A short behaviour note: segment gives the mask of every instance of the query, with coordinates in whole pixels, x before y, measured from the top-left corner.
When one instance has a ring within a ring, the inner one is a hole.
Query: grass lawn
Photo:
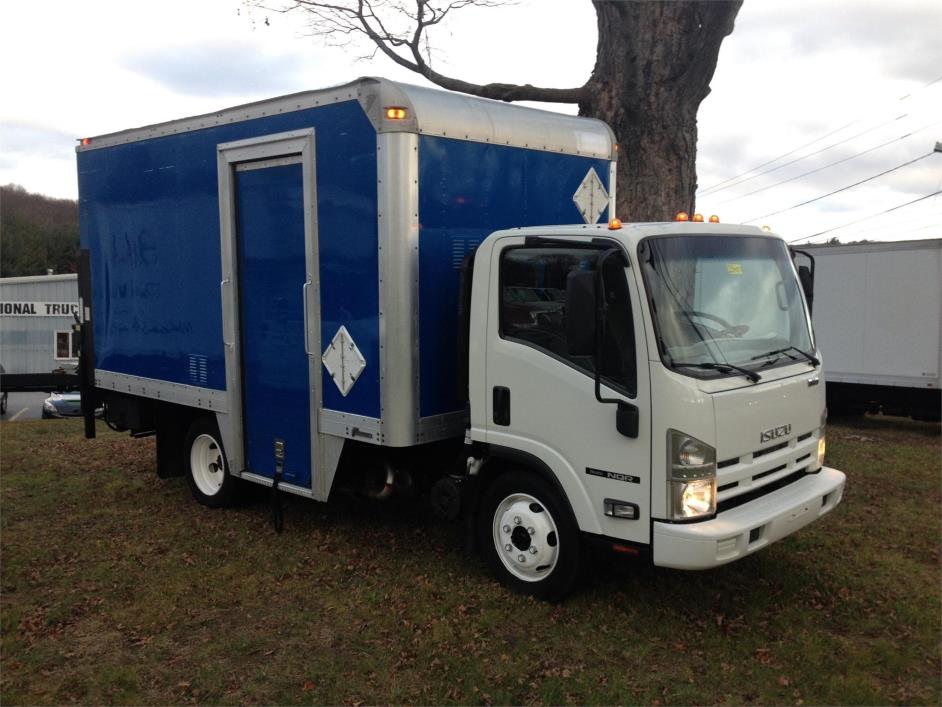
[[[81,438],[81,421],[0,422],[0,513],[2,529],[0,701],[4,704],[95,703],[569,703],[940,704],[940,536],[940,427],[889,418],[867,418],[852,426],[830,425],[827,463],[848,473],[844,503],[828,518],[743,561],[701,574],[664,570],[627,560],[595,561],[583,588],[559,606],[510,595],[491,579],[480,560],[462,555],[452,526],[434,522],[416,505],[320,504],[286,497],[284,535],[272,531],[264,494],[235,510],[211,511],[192,502],[184,479],[159,480],[154,473],[154,439],[136,440],[104,430],[94,442]]]

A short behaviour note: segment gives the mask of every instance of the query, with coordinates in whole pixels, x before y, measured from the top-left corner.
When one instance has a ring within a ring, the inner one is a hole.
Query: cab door
[[[497,242],[491,254],[486,361],[486,439],[488,444],[534,457],[551,470],[565,492],[582,531],[640,543],[649,543],[651,482],[650,387],[637,282],[624,250],[606,261],[603,271],[608,312],[601,359],[602,379],[601,394],[604,399],[621,400],[638,408],[638,437],[628,438],[616,430],[616,405],[596,400],[593,357],[578,357],[569,354],[566,335],[566,290],[568,273],[596,269],[601,253],[621,246],[615,241],[601,243],[508,237]],[[615,518],[604,515],[606,499],[636,506],[635,519]]]

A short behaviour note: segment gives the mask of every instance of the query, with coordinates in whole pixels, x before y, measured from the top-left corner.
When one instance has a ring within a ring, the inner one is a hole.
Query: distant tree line
[[[51,269],[56,273],[67,273],[76,272],[79,258],[79,227],[78,204],[76,200],[54,198],[29,192],[20,186],[13,184],[0,187],[0,277],[43,275]]]

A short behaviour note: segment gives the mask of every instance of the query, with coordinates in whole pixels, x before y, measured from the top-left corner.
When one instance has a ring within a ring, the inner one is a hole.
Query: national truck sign
[[[0,305],[0,316],[20,316],[31,317],[54,316],[72,316],[79,312],[79,304],[67,302],[62,303],[52,302],[2,301]]]

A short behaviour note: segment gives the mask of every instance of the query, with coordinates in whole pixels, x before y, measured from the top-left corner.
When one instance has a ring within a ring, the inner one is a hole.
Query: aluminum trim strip
[[[228,411],[228,392],[120,373],[95,369],[95,385],[99,388],[187,406],[224,413]]]
[[[279,483],[278,489],[310,499],[314,498],[313,492],[309,489],[285,483]],[[270,487],[273,485],[273,480],[267,477],[250,472],[243,471],[241,474],[234,474],[245,480],[265,486]]]
[[[376,77],[362,77],[344,85],[297,93],[224,109],[217,112],[91,137],[89,144],[76,146],[76,151],[80,152],[156,138],[353,100],[358,101],[377,132],[422,134],[529,149],[616,160],[616,141],[611,129],[602,121],[557,113],[446,91],[396,82]],[[385,118],[384,108],[391,105],[406,107],[407,119],[391,121]]]
[[[318,419],[321,433],[327,435],[380,445],[385,443],[384,436],[384,426],[382,420],[375,418],[346,413],[334,410],[320,409]]]
[[[237,172],[243,172],[280,166],[284,166],[303,163],[300,155],[290,156],[280,157],[236,164],[235,168]]]
[[[415,134],[398,133],[380,135],[377,142],[379,219],[378,223],[380,372],[380,417],[384,422],[381,432],[383,443],[393,446],[405,446],[414,442],[419,411],[419,322],[418,138]]]

